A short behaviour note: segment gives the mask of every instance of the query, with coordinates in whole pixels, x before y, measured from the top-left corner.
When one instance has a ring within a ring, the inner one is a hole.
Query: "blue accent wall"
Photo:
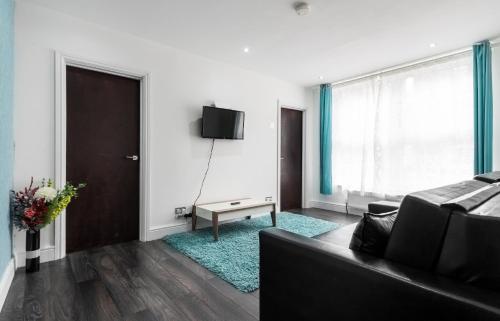
[[[14,49],[14,0],[0,0],[0,277],[2,276],[8,263],[12,256],[11,249],[11,233],[9,207],[9,192],[12,187],[13,157],[13,91],[14,69],[14,57],[13,53]]]

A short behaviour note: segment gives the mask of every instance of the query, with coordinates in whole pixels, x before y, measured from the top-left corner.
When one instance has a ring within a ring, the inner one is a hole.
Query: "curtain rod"
[[[417,60],[407,63],[383,69],[365,74],[346,79],[339,81],[331,83],[331,86],[336,86],[372,77],[374,76],[386,74],[398,70],[400,70],[428,63],[433,61],[440,60],[459,55],[467,53],[472,51],[472,48],[462,48],[464,49],[457,50],[443,54]]]
[[[446,53],[425,58],[387,68],[365,74],[360,75],[342,80],[330,83],[332,87],[364,79],[371,77],[388,73],[398,70],[404,69],[415,66],[421,65],[426,63],[451,57],[467,53],[472,52],[472,46],[452,51]],[[490,41],[492,47],[496,47],[500,46],[500,37],[494,39]]]

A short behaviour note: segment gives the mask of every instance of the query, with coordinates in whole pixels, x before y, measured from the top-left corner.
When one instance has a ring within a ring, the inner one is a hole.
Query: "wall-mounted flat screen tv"
[[[202,138],[229,139],[244,139],[244,125],[245,113],[242,111],[206,106],[203,107],[202,124]]]

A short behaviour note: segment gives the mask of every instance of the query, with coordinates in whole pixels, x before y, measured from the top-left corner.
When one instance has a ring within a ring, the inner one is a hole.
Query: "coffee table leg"
[[[212,213],[212,220],[213,236],[215,241],[218,241],[218,214],[216,213]]]
[[[273,210],[271,212],[272,223],[273,227],[276,227],[276,205],[273,205]]]
[[[196,213],[196,206],[193,206],[192,211],[192,231],[195,231],[196,229],[197,218]]]

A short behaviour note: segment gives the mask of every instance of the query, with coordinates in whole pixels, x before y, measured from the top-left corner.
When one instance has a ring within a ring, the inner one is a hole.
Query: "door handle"
[[[286,158],[284,157],[280,157],[281,160],[284,160]]]
[[[131,160],[136,161],[140,158],[136,155],[126,155],[125,158]]]

